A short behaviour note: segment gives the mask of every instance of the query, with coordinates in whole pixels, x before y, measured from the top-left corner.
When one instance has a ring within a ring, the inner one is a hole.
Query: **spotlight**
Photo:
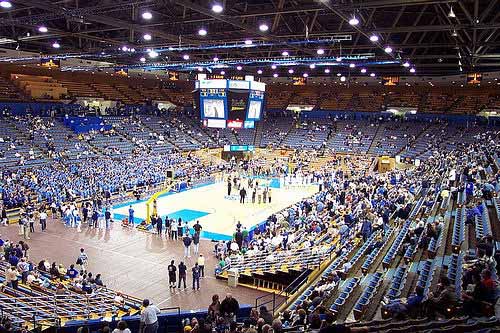
[[[455,18],[456,16],[453,10],[453,8],[454,7],[450,6],[450,12],[448,13],[448,17],[451,18]]]
[[[458,35],[457,31],[454,29],[451,35],[453,37],[457,37]]]
[[[376,35],[371,35],[369,39],[371,40],[369,41],[376,42],[379,40],[379,37]]]
[[[323,55],[325,53],[324,49],[318,49],[317,52],[318,55]]]
[[[144,63],[145,61],[146,63],[146,58],[145,57],[141,57],[140,60],[140,61]]]
[[[340,56],[336,58],[337,63],[338,62],[342,61],[342,58]]]
[[[214,57],[213,60],[215,62],[219,61],[219,58],[218,57]]]
[[[274,71],[277,67],[276,65],[272,65],[271,67]]]
[[[258,71],[257,69],[257,74],[261,75],[263,72],[263,71],[259,69]]]
[[[9,1],[0,1],[0,7],[3,8],[8,9],[12,7],[12,3]]]
[[[200,72],[204,71],[203,70],[203,68],[201,67],[197,67],[197,70]]]
[[[283,51],[282,54],[282,56],[289,56],[289,53],[287,51]]]
[[[391,53],[393,50],[390,46],[386,46],[384,50],[386,53]]]
[[[346,77],[345,76],[341,76],[340,80],[341,82],[345,82],[346,81]]]
[[[371,77],[375,77],[376,76],[375,73],[371,73],[370,76]]]
[[[52,45],[53,48],[60,48],[60,44],[58,42],[54,42]]]
[[[273,75],[274,78],[277,78],[278,76],[277,72],[276,74],[275,72]]]
[[[358,23],[359,25],[359,20],[354,16],[349,20],[349,24],[353,26],[357,25]]]
[[[220,13],[224,10],[223,9],[222,5],[218,4],[214,4],[212,7],[212,11],[216,13]]]
[[[335,74],[338,76],[336,77],[339,77],[343,74],[340,73]]]
[[[329,72],[330,74],[330,68],[329,70],[328,68],[323,71],[328,74]]]
[[[120,49],[124,52],[125,52],[129,50],[127,46],[124,46]]]
[[[225,75],[225,71],[221,71],[220,73],[221,75]]]
[[[253,42],[251,42],[253,41],[248,39],[244,41],[245,45],[252,45]]]
[[[309,67],[310,69],[314,69],[316,67],[315,64],[310,64]]]
[[[150,58],[154,58],[158,57],[159,54],[157,54],[159,53],[153,50],[151,50],[148,54]]]
[[[415,68],[411,68],[410,71],[411,73],[415,73],[416,72]]]
[[[144,34],[143,37],[144,40],[149,41],[153,38],[152,37],[150,34]]]
[[[143,19],[148,20],[152,19],[152,17],[153,17],[151,12],[147,11],[146,11],[144,12],[143,12],[141,16],[142,16]]]
[[[188,54],[184,54],[183,57],[184,60],[189,60],[190,58]]]
[[[289,74],[293,74],[294,72],[294,70],[293,69],[289,69],[288,72]]]
[[[237,66],[236,69],[240,71],[242,70],[242,66]]]
[[[39,28],[38,26],[38,31],[42,33],[44,33],[48,32],[48,28],[44,26],[40,26]]]
[[[410,67],[410,63],[407,61],[406,60],[403,64],[403,67],[407,68]]]
[[[308,73],[303,73],[303,77],[306,78],[308,77]]]
[[[260,31],[265,32],[269,30],[269,26],[267,24],[263,23],[264,24],[260,24],[259,29]]]
[[[205,28],[201,28],[200,30],[199,28],[198,35],[202,36],[206,36],[207,34],[207,30]]]
[[[351,68],[355,68],[356,65],[354,63],[350,63],[349,66]]]
[[[368,71],[364,68],[363,68],[359,71],[364,74]]]

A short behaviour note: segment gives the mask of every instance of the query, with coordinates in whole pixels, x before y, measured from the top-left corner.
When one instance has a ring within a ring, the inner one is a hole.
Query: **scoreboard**
[[[199,110],[203,125],[207,127],[222,128],[255,128],[255,122],[261,119],[263,111],[265,96],[265,84],[251,80],[199,79],[195,85],[196,88],[194,92],[195,96],[196,106]]]

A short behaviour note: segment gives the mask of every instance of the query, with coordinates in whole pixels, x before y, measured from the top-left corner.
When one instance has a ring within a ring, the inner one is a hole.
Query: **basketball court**
[[[227,196],[227,184],[223,182],[205,184],[178,193],[172,192],[162,195],[157,200],[157,207],[158,213],[163,219],[167,216],[176,219],[180,218],[191,226],[198,220],[203,228],[201,238],[216,240],[230,240],[238,222],[249,230],[256,225],[264,221],[271,215],[291,205],[304,198],[316,193],[318,189],[317,185],[282,187],[278,179],[272,179],[268,181],[272,190],[271,203],[251,203],[251,195],[247,195],[247,202],[242,205],[239,201],[239,196],[234,188],[231,196]],[[121,220],[127,217],[130,204],[134,210],[134,222],[139,223],[146,219],[146,199],[117,205],[113,207],[114,220]]]

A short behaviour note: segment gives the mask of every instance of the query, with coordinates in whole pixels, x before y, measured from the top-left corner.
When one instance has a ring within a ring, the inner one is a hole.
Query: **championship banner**
[[[41,67],[50,68],[60,68],[60,60],[56,59],[41,59],[40,61],[40,65]]]
[[[167,71],[168,80],[175,81],[179,80],[179,73],[172,71]]]
[[[482,74],[480,73],[469,73],[471,74],[467,74],[467,84],[473,85],[480,84],[482,80]]]
[[[392,77],[392,76],[390,77],[382,77],[382,82],[384,86],[395,86],[399,84],[399,77],[397,76]]]
[[[126,68],[115,68],[115,74],[122,76],[128,76],[128,69]]]
[[[302,77],[292,77],[292,84],[294,85],[303,86],[301,85],[306,85],[307,79],[308,78]]]

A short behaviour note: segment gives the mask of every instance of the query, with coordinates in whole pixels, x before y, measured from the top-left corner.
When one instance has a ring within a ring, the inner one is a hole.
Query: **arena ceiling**
[[[146,0],[142,1],[118,0],[14,0],[0,2],[0,47],[39,52],[44,54],[112,62],[122,66],[191,71],[258,73],[265,76],[290,75],[290,70],[311,75],[332,75],[337,67],[345,68],[356,75],[368,75],[372,72],[390,74],[413,74],[440,75],[500,70],[500,0],[365,0],[257,0],[247,1],[219,0]]]

